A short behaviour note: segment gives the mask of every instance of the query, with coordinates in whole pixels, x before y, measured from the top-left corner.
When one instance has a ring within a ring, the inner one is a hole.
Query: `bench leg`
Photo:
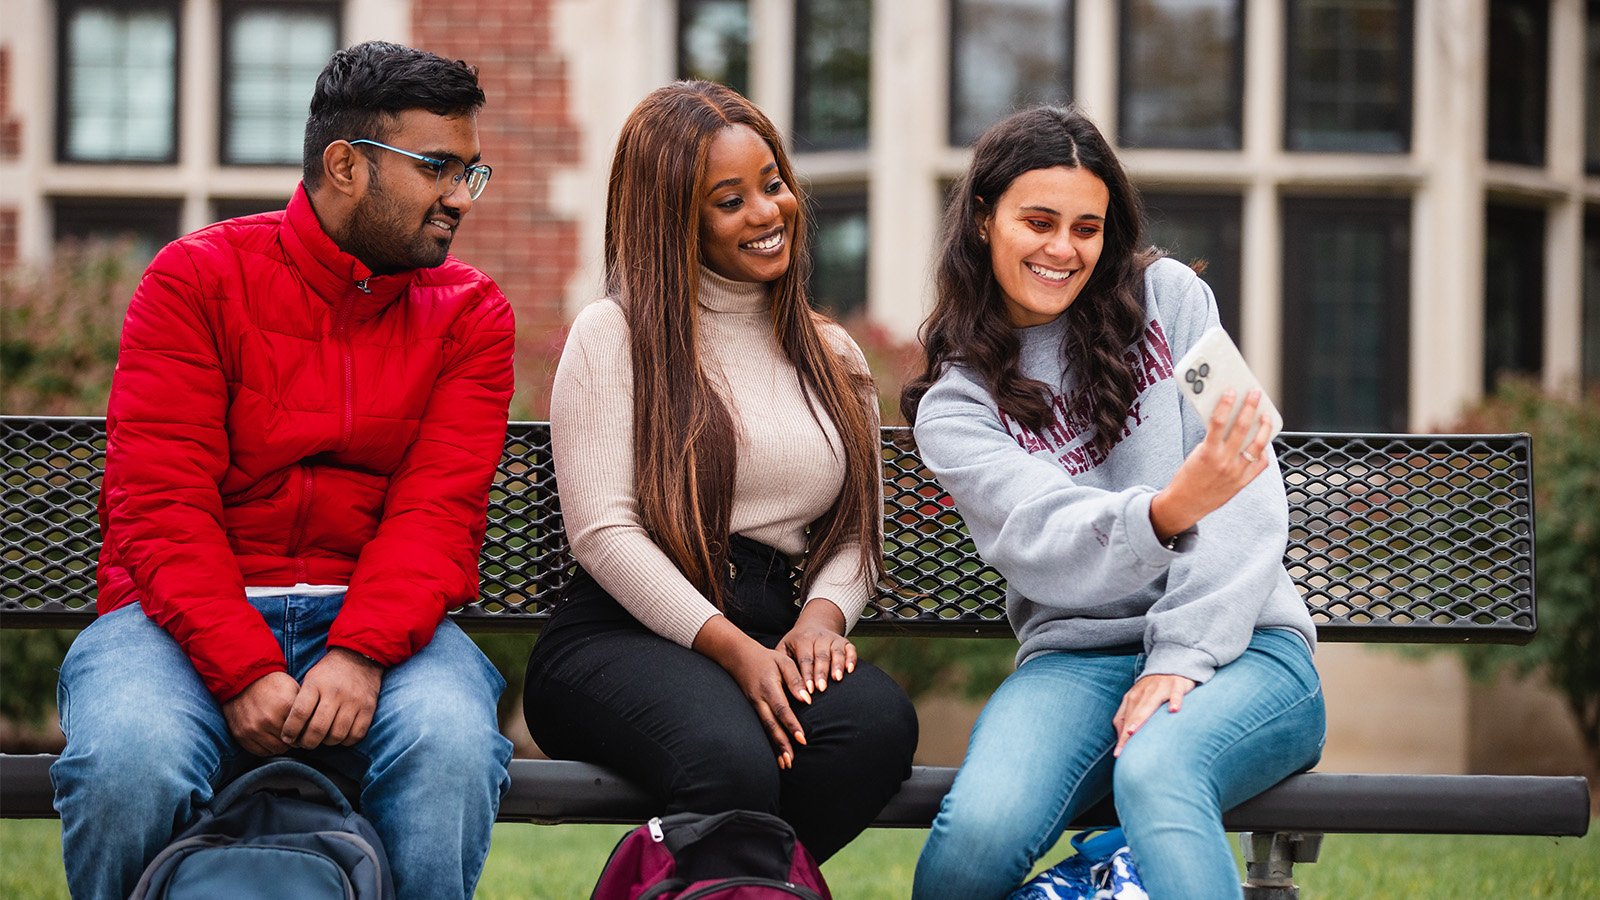
[[[1242,888],[1246,900],[1299,900],[1299,893],[1292,876],[1293,864],[1297,862],[1315,862],[1318,857],[1323,836],[1319,833],[1280,832],[1263,833],[1244,832],[1240,837],[1246,868],[1246,880]]]

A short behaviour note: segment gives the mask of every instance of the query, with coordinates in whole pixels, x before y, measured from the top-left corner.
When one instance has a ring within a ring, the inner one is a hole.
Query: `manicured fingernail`
[[[800,744],[805,745],[807,743],[804,735],[802,731],[796,730],[794,733],[795,738]]]
[[[852,662],[847,665],[847,671],[852,672],[853,674],[854,669],[856,663]]]
[[[807,691],[812,691],[817,690],[812,680],[808,679],[806,682],[806,687]]]

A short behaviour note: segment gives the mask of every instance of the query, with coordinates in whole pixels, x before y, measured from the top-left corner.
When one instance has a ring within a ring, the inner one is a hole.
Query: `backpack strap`
[[[210,805],[211,812],[219,813],[253,793],[274,788],[288,788],[307,796],[309,787],[324,796],[309,798],[331,805],[347,816],[355,812],[349,801],[327,776],[306,764],[294,759],[280,758],[270,761],[238,777],[215,796]]]
[[[1110,858],[1116,851],[1127,844],[1121,828],[1111,828],[1106,830],[1090,829],[1073,835],[1069,842],[1076,852],[1092,862],[1100,862]]]

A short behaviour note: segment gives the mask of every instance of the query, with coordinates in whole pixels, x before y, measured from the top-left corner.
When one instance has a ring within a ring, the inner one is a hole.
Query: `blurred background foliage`
[[[1538,638],[1525,645],[1477,645],[1458,648],[1473,676],[1489,678],[1504,670],[1541,677],[1564,698],[1578,726],[1585,747],[1592,785],[1600,785],[1600,385],[1574,395],[1549,393],[1530,380],[1503,380],[1495,394],[1456,423],[1456,431],[1489,433],[1526,432],[1532,435],[1536,530],[1535,582],[1538,605]]]

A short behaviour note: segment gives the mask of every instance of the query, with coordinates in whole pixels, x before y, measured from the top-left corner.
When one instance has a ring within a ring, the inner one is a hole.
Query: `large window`
[[[1128,147],[1235,149],[1240,146],[1244,15],[1241,0],[1122,0],[1121,79],[1119,142]]]
[[[872,9],[870,0],[796,0],[795,58],[794,141],[799,150],[866,147],[869,127],[870,59]]]
[[[1221,323],[1241,346],[1240,311],[1242,200],[1239,195],[1214,195],[1145,193],[1144,200],[1149,226],[1147,238],[1175,259],[1197,268],[1216,296]]]
[[[1549,26],[1549,0],[1490,0],[1487,89],[1488,102],[1487,153],[1491,160],[1542,166],[1545,161]]]
[[[953,145],[970,145],[991,124],[1013,110],[1041,103],[1063,104],[1072,97],[1072,0],[953,0],[951,7],[951,85],[949,139]]]
[[[679,77],[720,82],[747,96],[749,92],[750,17],[748,0],[680,0],[677,50]]]
[[[177,141],[178,13],[176,0],[128,0],[116,3],[61,0],[58,25],[58,156],[62,161],[158,163],[175,161]]]
[[[56,198],[52,203],[55,242],[126,243],[130,254],[142,265],[152,259],[163,246],[178,237],[181,201],[174,199],[148,199]]]
[[[1283,201],[1284,267],[1282,406],[1288,429],[1314,431],[1407,431],[1409,309],[1409,210],[1407,200],[1290,198]]]
[[[1591,209],[1585,217],[1584,232],[1582,339],[1582,375],[1585,386],[1600,389],[1600,209]]]
[[[340,43],[338,5],[328,2],[228,2],[224,7],[220,109],[221,133],[221,161],[226,164],[299,165],[302,160],[304,127],[316,78]]]
[[[1295,0],[1288,5],[1286,145],[1290,150],[1406,152],[1410,141],[1412,5],[1408,0]]]
[[[288,202],[287,196],[277,198],[217,198],[212,201],[212,221],[216,222],[266,212],[279,211],[284,209]]]
[[[1486,207],[1484,263],[1485,269],[1484,390],[1491,393],[1502,375],[1538,376],[1542,370],[1545,221],[1544,210],[1490,202]]]
[[[1585,112],[1585,149],[1586,169],[1589,174],[1600,175],[1600,0],[1590,0],[1587,9],[1587,36]]]
[[[843,318],[865,309],[867,289],[868,230],[866,197],[864,192],[825,192],[812,196],[811,222],[813,259],[810,293],[814,304],[836,318]]]

